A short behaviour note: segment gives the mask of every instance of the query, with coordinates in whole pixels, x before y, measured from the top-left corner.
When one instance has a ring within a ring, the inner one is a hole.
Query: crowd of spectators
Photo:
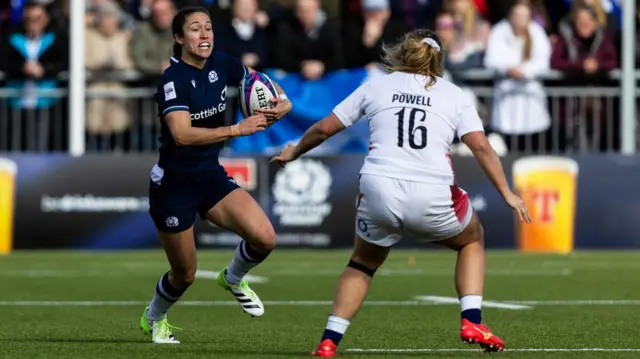
[[[132,70],[142,75],[142,83],[151,85],[168,65],[172,41],[171,21],[178,8],[187,5],[200,5],[209,9],[213,18],[216,49],[237,56],[247,65],[258,69],[273,68],[299,73],[309,81],[317,80],[327,73],[341,68],[374,67],[379,58],[381,43],[392,41],[413,28],[425,27],[434,29],[442,39],[446,53],[446,69],[450,78],[463,84],[465,71],[476,69],[492,70],[496,73],[494,102],[488,104],[490,128],[509,139],[508,146],[522,148],[522,135],[544,135],[551,122],[541,77],[552,68],[566,73],[565,85],[587,86],[602,84],[606,73],[619,66],[620,50],[621,0],[254,0],[86,0],[86,68],[91,74],[90,88],[116,92],[126,87],[122,81],[114,80],[113,74]],[[0,5],[0,69],[5,75],[3,88],[49,88],[60,86],[55,76],[68,69],[69,0],[14,0]],[[90,133],[103,134],[126,131],[134,114],[125,100],[96,98],[87,103],[87,129]],[[25,114],[53,106],[55,99],[39,99],[25,95],[11,102],[12,107]],[[584,103],[579,110],[599,111],[599,99]]]

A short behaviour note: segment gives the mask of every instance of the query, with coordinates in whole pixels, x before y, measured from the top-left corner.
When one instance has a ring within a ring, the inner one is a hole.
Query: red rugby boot
[[[326,358],[332,358],[336,356],[337,356],[337,346],[329,339],[324,339],[319,345],[315,351],[311,353],[311,356]]]
[[[482,324],[476,324],[462,318],[460,335],[463,342],[471,344],[478,344],[487,352],[495,352],[504,350],[505,345],[503,340],[493,334],[489,328]]]

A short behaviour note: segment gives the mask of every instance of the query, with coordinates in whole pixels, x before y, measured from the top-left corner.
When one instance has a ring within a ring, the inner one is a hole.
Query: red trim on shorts
[[[453,208],[457,218],[460,223],[464,221],[469,209],[469,205],[468,194],[457,186],[453,185],[455,186],[450,186],[451,192],[451,196],[453,203],[452,208]]]
[[[361,198],[362,200],[363,194],[361,193],[358,194],[356,209],[358,209],[361,203]]]
[[[454,185],[457,185],[457,180],[455,171],[453,167],[453,165],[451,159],[450,153],[448,152],[445,156],[452,171],[454,179]]]

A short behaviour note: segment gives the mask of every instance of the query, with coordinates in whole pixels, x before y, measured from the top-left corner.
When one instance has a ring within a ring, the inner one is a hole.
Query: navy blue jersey
[[[165,116],[172,111],[189,111],[192,127],[214,128],[223,126],[225,118],[227,86],[238,86],[248,70],[239,60],[223,53],[213,52],[202,69],[197,68],[175,58],[171,57],[171,65],[163,74],[155,96],[157,104],[161,123],[159,167],[165,170],[180,172],[213,172],[219,165],[218,158],[223,142],[204,146],[176,146],[172,135],[165,121]]]

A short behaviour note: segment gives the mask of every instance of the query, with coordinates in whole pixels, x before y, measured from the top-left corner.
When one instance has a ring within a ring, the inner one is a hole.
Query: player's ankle
[[[241,284],[242,280],[243,279],[232,274],[228,269],[225,269],[224,276],[225,280],[229,285],[238,286]]]
[[[324,332],[322,337],[322,341],[328,339],[332,341],[336,345],[338,345],[345,333],[351,321],[334,315],[330,315],[328,319],[327,325]]]
[[[477,324],[481,324],[482,317],[481,308],[482,300],[482,296],[478,295],[465,295],[460,298],[461,308],[461,318]]]

